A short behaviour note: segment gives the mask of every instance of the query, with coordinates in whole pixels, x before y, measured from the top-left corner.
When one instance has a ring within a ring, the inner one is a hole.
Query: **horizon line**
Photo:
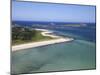
[[[20,20],[11,20],[14,21],[22,21],[26,22],[24,21],[29,22],[59,22],[57,21],[32,21]],[[64,23],[97,23],[95,22],[65,22],[61,21]]]

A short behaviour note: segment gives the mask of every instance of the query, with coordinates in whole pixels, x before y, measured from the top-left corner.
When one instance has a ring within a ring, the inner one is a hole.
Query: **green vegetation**
[[[41,31],[31,30],[29,28],[17,27],[13,27],[12,30],[12,45],[16,45],[26,43],[33,42],[46,40],[53,39],[53,38],[47,36],[43,36],[41,33]]]

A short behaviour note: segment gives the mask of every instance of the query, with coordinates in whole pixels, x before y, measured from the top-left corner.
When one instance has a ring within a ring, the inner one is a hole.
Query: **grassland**
[[[43,36],[41,33],[41,31],[35,31],[35,36],[34,33],[31,33],[32,36],[31,37],[30,35],[31,39],[24,39],[24,40],[19,38],[15,39],[12,39],[12,45],[16,45],[28,43],[32,42],[36,42],[46,40],[54,39],[54,38],[47,36]],[[29,36],[27,35],[25,36],[23,37],[25,37]],[[21,31],[20,34],[22,33]],[[12,37],[14,36],[13,34]],[[34,32],[33,30],[32,32]]]

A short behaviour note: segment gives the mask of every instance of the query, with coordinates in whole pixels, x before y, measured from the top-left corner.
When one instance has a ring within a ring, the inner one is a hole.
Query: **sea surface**
[[[59,35],[65,37],[73,37],[74,39],[74,41],[62,43],[56,44],[45,46],[34,48],[27,49],[14,52],[12,52],[12,73],[16,74],[21,73],[30,73],[41,72],[58,71],[63,71],[78,70],[95,69],[96,67],[96,24],[94,23],[86,23],[86,26],[84,27],[64,27],[60,28],[58,25],[58,29],[56,24],[55,26],[57,27],[50,28],[48,27],[44,29],[48,29],[51,30],[55,33],[53,34]]]

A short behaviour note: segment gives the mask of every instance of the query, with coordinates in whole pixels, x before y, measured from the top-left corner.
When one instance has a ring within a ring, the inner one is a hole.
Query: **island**
[[[27,27],[23,27],[17,26],[16,28],[16,26],[12,28],[12,51],[16,51],[25,49],[30,48],[44,46],[52,44],[55,44],[65,42],[72,41],[73,39],[74,38],[65,37],[53,34],[53,32],[49,30],[45,29],[35,29],[37,28],[33,29]]]

